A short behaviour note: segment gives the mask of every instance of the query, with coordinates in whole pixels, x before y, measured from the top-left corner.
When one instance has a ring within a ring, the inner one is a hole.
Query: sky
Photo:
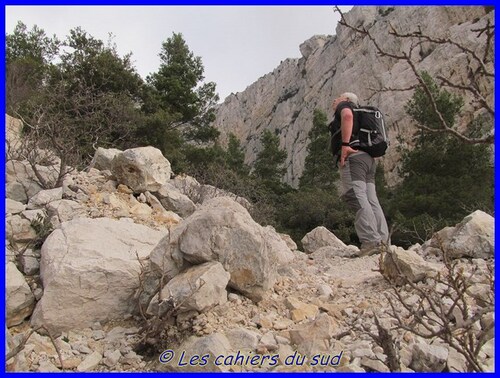
[[[19,20],[31,29],[35,24],[51,36],[55,34],[62,39],[69,34],[69,30],[79,26],[94,37],[107,42],[110,32],[121,56],[130,52],[138,73],[144,78],[149,74],[157,71],[160,63],[159,53],[163,41],[172,36],[173,32],[182,34],[191,51],[202,59],[205,70],[205,82],[215,81],[221,102],[232,93],[240,92],[264,75],[272,71],[286,58],[301,58],[299,45],[316,34],[333,35],[339,18],[331,6],[163,6],[5,6],[5,33],[11,33]],[[340,7],[345,12],[352,7]]]

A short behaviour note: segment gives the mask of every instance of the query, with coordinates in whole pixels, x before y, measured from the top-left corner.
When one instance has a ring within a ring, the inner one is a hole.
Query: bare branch
[[[483,371],[483,367],[479,361],[479,353],[485,342],[491,339],[491,325],[482,330],[477,328],[478,322],[494,311],[493,303],[482,304],[480,308],[472,310],[469,304],[472,298],[468,292],[473,283],[473,277],[477,275],[478,267],[472,267],[469,272],[465,272],[463,266],[458,267],[458,262],[450,259],[439,239],[442,251],[446,274],[438,274],[424,283],[417,284],[412,282],[406,277],[393,259],[397,274],[396,279],[387,277],[380,263],[380,270],[386,280],[390,283],[393,290],[391,295],[387,294],[392,316],[396,319],[398,328],[427,339],[439,338],[459,353],[465,357],[470,371]],[[407,290],[418,297],[417,302],[413,304],[409,303],[402,290]],[[385,252],[386,259],[393,256],[389,252]],[[490,284],[491,290],[490,294],[492,298],[493,288]],[[455,314],[458,308],[459,315]],[[489,272],[492,276],[492,268]],[[461,319],[455,317],[461,315]]]
[[[477,101],[483,106],[493,118],[495,114],[494,109],[490,106],[484,97],[479,91],[479,90],[471,86],[467,86],[458,84],[452,82],[446,78],[440,75],[436,76],[441,82],[441,84],[453,88],[465,91],[471,92],[474,96]]]
[[[480,66],[484,75],[485,76],[493,78],[494,76],[493,72],[489,72],[485,64],[485,59],[480,58],[474,51],[457,42],[452,40],[448,38],[440,38],[432,37],[424,34],[423,35],[421,31],[409,33],[399,33],[395,28],[391,28],[390,34],[398,38],[417,38],[421,40],[441,45],[451,45],[456,47],[463,52],[474,59]],[[488,38],[487,48],[485,49],[485,53],[488,52],[490,43]]]

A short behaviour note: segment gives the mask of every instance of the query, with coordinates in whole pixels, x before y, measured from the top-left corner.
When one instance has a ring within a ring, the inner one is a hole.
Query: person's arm
[[[354,117],[352,110],[349,108],[345,108],[341,110],[341,127],[342,143],[349,143],[352,134]],[[348,146],[342,145],[340,161],[341,166],[344,166],[346,158],[351,154],[358,151]]]

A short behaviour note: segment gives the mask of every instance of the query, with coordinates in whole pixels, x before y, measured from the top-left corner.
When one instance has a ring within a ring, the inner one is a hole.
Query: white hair
[[[349,92],[345,92],[345,93],[338,97],[343,97],[347,98],[351,103],[352,101],[355,105],[359,106],[359,100],[357,95],[353,93]]]

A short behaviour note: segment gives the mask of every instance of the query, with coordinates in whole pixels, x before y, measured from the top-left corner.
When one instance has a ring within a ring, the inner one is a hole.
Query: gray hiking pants
[[[376,194],[375,181],[376,161],[368,154],[361,151],[351,155],[346,159],[344,167],[340,167],[340,172],[342,188],[341,197],[356,214],[354,223],[356,232],[361,243],[384,242],[388,242],[389,235],[388,228],[385,217]]]

